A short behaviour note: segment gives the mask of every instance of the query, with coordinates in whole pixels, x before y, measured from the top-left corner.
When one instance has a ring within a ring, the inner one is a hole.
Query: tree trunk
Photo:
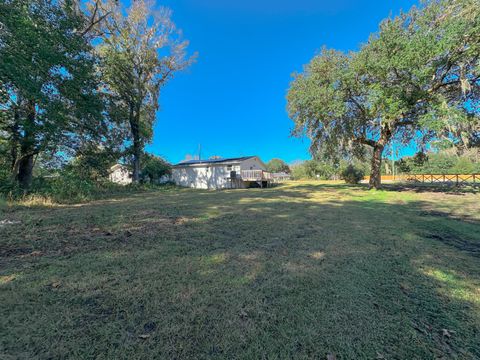
[[[13,173],[18,158],[19,128],[19,119],[20,117],[19,112],[17,107],[15,107],[14,112],[14,123],[12,127],[12,133],[10,143],[11,166],[11,169],[14,176],[16,176],[16,173]]]
[[[381,168],[382,156],[384,148],[384,145],[380,145],[378,144],[374,146],[373,151],[371,166],[371,171],[369,183],[369,188],[372,188],[379,189],[381,185]]]
[[[13,167],[13,173],[16,180],[22,189],[28,189],[32,183],[34,162],[34,156],[39,152],[35,150],[35,123],[36,113],[35,104],[33,101],[29,101],[28,106],[29,111],[27,116],[26,123],[24,127],[23,136],[17,140],[20,144],[20,153]]]
[[[10,142],[10,147],[11,165],[11,169],[14,176],[17,174],[15,173],[13,173],[15,169],[15,164],[17,163],[18,155],[18,140],[14,134]]]
[[[138,138],[138,134],[137,136],[134,136],[133,153],[133,173],[132,178],[133,182],[138,183],[140,180],[140,167],[141,147],[140,142]]]
[[[138,110],[135,114],[132,105],[130,108],[130,125],[132,134],[133,146],[133,166],[132,181],[135,183],[139,183],[140,179],[140,161],[142,149],[140,135],[139,122],[139,118],[140,114]]]
[[[22,189],[27,189],[31,186],[33,175],[34,155],[28,155],[23,157],[19,160],[17,180]]]

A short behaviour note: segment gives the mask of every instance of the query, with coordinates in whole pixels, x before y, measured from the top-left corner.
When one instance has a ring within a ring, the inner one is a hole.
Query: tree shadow
[[[446,184],[410,183],[395,183],[393,184],[382,184],[382,189],[388,191],[402,192],[407,191],[419,193],[430,192],[451,194],[455,195],[468,194],[476,194],[480,192],[480,184],[462,184],[458,185],[445,183]]]

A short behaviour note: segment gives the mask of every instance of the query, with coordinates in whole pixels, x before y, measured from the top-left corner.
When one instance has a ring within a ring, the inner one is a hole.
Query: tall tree
[[[53,151],[61,144],[73,144],[76,136],[87,131],[94,135],[97,128],[97,121],[101,116],[102,103],[97,93],[97,84],[95,74],[95,59],[92,55],[90,44],[76,30],[84,27],[84,18],[76,13],[69,1],[61,2],[42,0],[23,1],[19,0],[6,0],[0,3],[0,23],[2,27],[0,34],[0,83],[3,96],[0,100],[1,119],[0,130],[10,144],[10,152],[13,175],[23,188],[30,186],[35,156],[45,151]]]
[[[192,63],[194,57],[187,57],[186,52],[188,41],[182,40],[181,35],[171,20],[170,11],[166,9],[154,9],[146,1],[140,0],[132,3],[130,8],[124,9],[120,6],[112,6],[113,10],[112,15],[106,19],[103,41],[100,47],[100,52],[103,58],[106,85],[112,96],[116,98],[118,106],[124,109],[125,117],[124,121],[130,126],[130,132],[131,152],[133,156],[133,181],[138,182],[140,178],[142,152],[145,144],[152,138],[160,90],[173,76],[175,72],[184,69]]]
[[[307,65],[303,74],[297,74],[291,85],[287,98],[289,112],[296,125],[295,135],[307,134],[312,140],[312,152],[316,153],[320,151],[330,157],[336,157],[348,154],[365,155],[365,145],[372,148],[370,187],[380,187],[381,160],[385,150],[393,141],[406,144],[414,141],[421,145],[443,137],[459,141],[465,134],[466,125],[478,122],[479,80],[480,7],[474,6],[477,0],[446,0],[426,2],[424,6],[382,22],[380,29],[359,51],[347,54],[332,50],[324,50]]]

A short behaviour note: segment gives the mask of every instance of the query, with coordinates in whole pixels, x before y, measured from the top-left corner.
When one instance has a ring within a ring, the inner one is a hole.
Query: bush
[[[308,160],[291,166],[291,174],[294,180],[309,179],[314,179],[329,180],[333,178],[336,174],[335,166],[332,164],[324,161],[314,160]]]
[[[363,170],[356,167],[350,164],[344,169],[342,171],[340,175],[341,179],[343,179],[346,183],[351,184],[357,184],[364,178],[365,174]]]
[[[272,158],[266,165],[267,171],[273,173],[278,173],[283,172],[290,173],[290,168],[286,162],[282,160],[277,158]]]
[[[165,160],[160,157],[151,154],[145,153],[143,161],[143,167],[141,171],[142,182],[158,183],[162,177],[171,174],[171,165]]]
[[[87,202],[89,201],[110,198],[116,196],[140,192],[156,191],[160,190],[165,191],[170,191],[176,189],[176,185],[172,183],[168,183],[159,185],[155,184],[130,184],[125,186],[107,181],[97,181],[79,178],[70,173],[61,172],[59,176],[48,178],[38,178],[34,179],[32,186],[27,192],[14,185],[6,189],[0,187],[0,210],[2,205],[1,200],[2,198],[7,201],[20,202],[33,205],[38,204],[67,204]]]
[[[15,187],[15,183],[12,179],[11,173],[9,171],[2,169],[0,169],[0,193],[5,194],[6,194],[12,191]]]
[[[42,198],[45,202],[62,203],[73,203],[82,202],[109,196],[122,191],[122,186],[106,182],[97,182],[93,180],[89,180],[80,178],[74,174],[69,172],[63,172],[59,175],[54,177],[46,178],[41,177],[34,179],[31,188],[26,191],[20,188],[13,183],[8,186],[3,186],[0,191],[9,201],[25,201],[30,202],[34,199],[39,202]]]

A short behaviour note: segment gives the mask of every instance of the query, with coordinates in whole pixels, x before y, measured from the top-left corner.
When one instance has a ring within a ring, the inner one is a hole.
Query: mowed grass
[[[326,359],[329,353],[339,359],[480,359],[480,195],[475,193],[396,190],[368,191],[365,187],[313,182],[292,182],[276,188],[220,191],[173,189],[155,191],[73,206],[2,206],[0,223],[0,359],[161,359]]]

